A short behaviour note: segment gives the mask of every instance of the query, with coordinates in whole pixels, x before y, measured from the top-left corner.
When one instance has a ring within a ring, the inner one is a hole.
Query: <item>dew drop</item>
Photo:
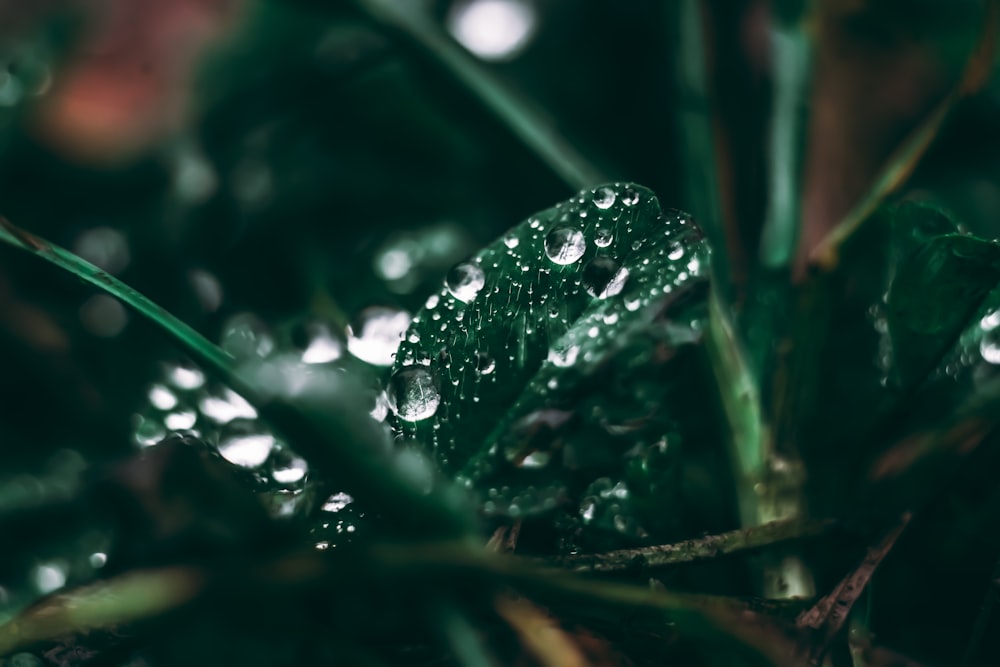
[[[202,414],[219,424],[225,424],[237,418],[253,419],[257,417],[257,411],[241,396],[226,387],[220,394],[208,394],[202,397],[199,403],[199,407]]]
[[[506,247],[512,249],[516,248],[519,244],[519,239],[512,231],[503,237],[503,241]]]
[[[219,453],[228,461],[238,466],[246,468],[256,468],[263,464],[270,455],[275,445],[275,439],[272,434],[262,431],[258,425],[252,421],[239,419],[229,423],[224,429],[218,447]]]
[[[413,422],[429,418],[435,414],[441,402],[441,398],[435,379],[430,370],[422,366],[412,366],[401,369],[393,375],[390,381],[390,403],[395,413],[401,420]]]
[[[343,492],[339,492],[334,494],[327,499],[322,506],[322,510],[328,512],[339,512],[355,501],[353,497]]]
[[[396,351],[411,320],[410,315],[404,311],[390,308],[376,306],[364,309],[347,329],[348,338],[347,345],[349,352],[359,359],[376,366],[390,366]]]
[[[631,188],[630,188],[625,191],[622,200],[623,204],[628,206],[632,206],[639,202],[639,196],[638,192]]]
[[[553,229],[545,238],[544,245],[547,257],[553,262],[560,265],[569,265],[579,260],[584,255],[586,248],[586,241],[581,231],[567,227]]]
[[[593,197],[593,202],[596,207],[600,209],[608,209],[615,203],[616,195],[614,191],[609,187],[601,187],[596,190]]]
[[[176,395],[168,388],[161,384],[155,384],[150,387],[148,394],[148,398],[151,405],[160,410],[170,410],[177,406],[178,400]]]
[[[302,480],[308,471],[308,464],[304,459],[297,457],[291,457],[289,460],[276,467],[272,471],[271,476],[277,482],[281,484],[293,484]]]
[[[602,248],[610,246],[613,241],[614,236],[612,230],[605,228],[596,230],[595,235],[595,245]]]
[[[170,367],[167,372],[167,378],[170,384],[179,389],[188,390],[192,390],[200,388],[205,383],[205,377],[203,372],[191,363],[179,363]]]
[[[684,254],[684,247],[678,244],[671,249],[667,256],[670,261],[676,261],[682,258]]]
[[[496,363],[492,357],[483,353],[477,354],[477,372],[481,375],[490,375],[495,371]]]
[[[475,263],[469,262],[463,262],[454,266],[446,276],[446,285],[450,293],[458,300],[467,303],[472,301],[485,285],[485,275],[483,269]]]

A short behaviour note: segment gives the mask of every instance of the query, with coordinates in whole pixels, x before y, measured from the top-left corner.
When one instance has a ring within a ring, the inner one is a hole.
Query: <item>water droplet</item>
[[[600,209],[608,209],[615,203],[616,195],[614,191],[609,187],[601,187],[596,190],[593,197],[593,202],[596,207]]]
[[[621,266],[610,257],[598,256],[585,267],[583,274],[583,283],[588,294],[602,299],[617,295],[622,291],[628,278],[629,272],[627,268]]]
[[[984,338],[980,344],[980,353],[984,360],[991,364],[1000,364],[1000,345],[997,341]]]
[[[983,331],[990,331],[999,327],[1000,327],[1000,310],[995,310],[983,317],[980,322],[980,326]]]
[[[167,370],[167,379],[170,384],[177,388],[187,390],[192,390],[200,388],[205,383],[205,377],[203,372],[191,363],[183,362],[170,366]]]
[[[384,422],[388,415],[389,409],[389,400],[384,391],[381,391],[376,394],[373,408],[369,411],[372,418],[379,422]]]
[[[272,471],[272,478],[277,482],[281,484],[293,484],[302,480],[308,471],[308,465],[306,461],[299,457],[290,457],[288,460],[276,466]]]
[[[193,410],[180,410],[167,414],[164,419],[164,424],[166,428],[173,431],[177,431],[189,429],[193,427],[197,420],[197,413]]]
[[[88,561],[91,566],[96,569],[103,567],[107,561],[107,554],[103,552],[96,552],[89,555]]]
[[[355,501],[348,493],[340,492],[334,494],[323,503],[322,510],[328,512],[339,512]]]
[[[581,503],[580,510],[580,514],[586,524],[594,520],[598,503],[596,498],[592,497],[585,497]]]
[[[391,308],[375,306],[364,309],[347,329],[348,338],[347,345],[349,352],[359,359],[376,366],[391,366],[396,351],[411,320],[410,315],[404,311]]]
[[[161,384],[155,384],[150,387],[148,394],[149,403],[156,408],[164,411],[173,409],[177,405],[178,401],[177,396],[168,388]]]
[[[446,285],[450,293],[457,299],[466,303],[471,302],[485,285],[485,274],[480,266],[471,262],[463,262],[454,266],[449,272],[446,278]]]
[[[93,296],[82,305],[80,311],[80,319],[85,328],[93,334],[105,338],[112,338],[118,336],[128,323],[128,314],[124,307],[116,298],[103,294]]]
[[[678,244],[671,249],[667,256],[670,261],[676,261],[682,258],[684,254],[684,247]]]
[[[493,373],[496,367],[496,361],[490,356],[480,352],[477,356],[477,372],[482,375],[488,375]]]
[[[390,381],[390,401],[396,415],[402,420],[413,422],[429,418],[435,414],[441,402],[441,398],[435,379],[430,370],[422,366],[411,366],[402,369],[393,375]]]
[[[510,232],[504,236],[503,241],[506,247],[512,249],[516,248],[519,244],[519,240],[513,232]]]
[[[546,237],[544,243],[546,255],[553,262],[560,265],[569,265],[579,260],[584,255],[586,248],[586,239],[581,231],[567,227],[553,229]]]
[[[537,469],[542,468],[548,465],[552,458],[551,452],[536,450],[531,452],[522,458],[519,463],[519,467],[529,469]]]
[[[39,592],[45,594],[50,593],[64,586],[66,582],[66,569],[62,564],[55,562],[41,563],[35,567],[32,577],[35,586]]]
[[[575,363],[579,353],[579,347],[574,345],[562,350],[551,349],[547,359],[556,366],[561,367],[567,367]]]
[[[631,188],[630,188],[625,191],[622,200],[623,204],[628,206],[632,206],[639,202],[639,196],[638,192]]]
[[[225,426],[218,447],[219,453],[226,459],[236,465],[247,468],[255,468],[263,464],[270,455],[275,445],[275,439],[273,435],[262,430],[258,424],[245,420],[234,420]]]
[[[112,274],[116,274],[122,271],[130,262],[130,251],[126,237],[118,230],[108,227],[97,227],[83,232],[76,240],[74,246],[74,252],[105,271]]]
[[[602,248],[610,246],[613,241],[614,236],[612,230],[605,228],[596,230],[595,235],[595,245]]]
[[[253,419],[257,417],[257,412],[245,399],[228,388],[224,388],[219,394],[212,393],[203,396],[199,404],[201,413],[218,424],[225,424],[237,418]]]
[[[221,337],[221,347],[237,359],[263,358],[270,354],[275,346],[274,340],[264,323],[257,317],[250,313],[242,313],[232,317],[225,323]]]
[[[634,298],[629,298],[624,301],[625,308],[629,311],[633,312],[639,309],[641,303],[640,298],[636,297],[632,297]]]

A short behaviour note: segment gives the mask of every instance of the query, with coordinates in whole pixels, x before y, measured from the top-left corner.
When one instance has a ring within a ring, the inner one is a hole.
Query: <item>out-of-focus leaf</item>
[[[708,249],[699,230],[683,213],[662,213],[651,192],[635,185],[616,184],[596,188],[534,216],[449,273],[444,288],[417,314],[398,352],[389,386],[397,433],[432,450],[439,465],[482,493],[486,513],[515,516],[555,507],[570,491],[593,499],[580,509],[585,520],[598,520],[602,504],[609,505],[608,521],[628,521],[616,506],[652,493],[649,511],[664,519],[677,452],[669,397],[698,366],[683,352],[701,339],[706,316]],[[609,470],[624,477],[608,480]]]
[[[986,296],[1000,280],[1000,245],[963,235],[951,234],[937,237],[917,249],[899,263],[888,295],[887,320],[893,355],[893,370],[900,384],[911,384],[925,375],[966,326]],[[896,226],[910,226],[911,221],[905,214],[897,217]]]

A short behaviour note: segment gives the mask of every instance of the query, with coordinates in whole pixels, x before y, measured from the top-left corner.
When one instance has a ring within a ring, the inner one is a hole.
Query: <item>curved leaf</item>
[[[514,515],[535,509],[551,508],[563,498],[567,477],[574,476],[579,485],[594,482],[599,472],[621,467],[624,450],[634,450],[633,475],[670,467],[672,443],[662,439],[673,431],[673,419],[662,409],[673,385],[664,373],[691,361],[677,350],[700,339],[707,306],[709,250],[701,232],[683,212],[663,213],[650,190],[627,184],[613,184],[588,191],[528,219],[449,274],[444,287],[418,312],[398,353],[389,387],[396,434],[430,447],[440,467],[487,493],[485,511]],[[626,501],[630,491],[610,480],[597,480],[594,498]]]

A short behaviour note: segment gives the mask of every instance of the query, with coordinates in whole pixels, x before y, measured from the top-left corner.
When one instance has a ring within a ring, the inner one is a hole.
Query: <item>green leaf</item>
[[[672,475],[677,436],[668,398],[696,369],[696,361],[683,351],[700,340],[707,315],[708,248],[699,229],[681,212],[663,213],[651,191],[628,183],[600,186],[529,218],[448,275],[445,286],[418,312],[398,352],[389,386],[396,433],[431,449],[439,466],[485,494],[485,511],[512,516],[552,507],[564,500],[571,476],[578,492],[595,499],[660,505],[660,515],[668,514],[653,488],[666,483],[656,471]],[[611,469],[622,476],[616,481],[601,477]],[[631,464],[622,465],[624,452],[629,451]]]
[[[953,343],[978,309],[987,293],[1000,281],[1000,245],[952,232],[934,237],[909,252],[898,264],[889,294],[887,320],[893,353],[893,368],[898,384],[910,385],[924,377]],[[900,207],[895,220],[896,233],[919,238],[949,226],[941,213],[929,207],[911,204]]]

